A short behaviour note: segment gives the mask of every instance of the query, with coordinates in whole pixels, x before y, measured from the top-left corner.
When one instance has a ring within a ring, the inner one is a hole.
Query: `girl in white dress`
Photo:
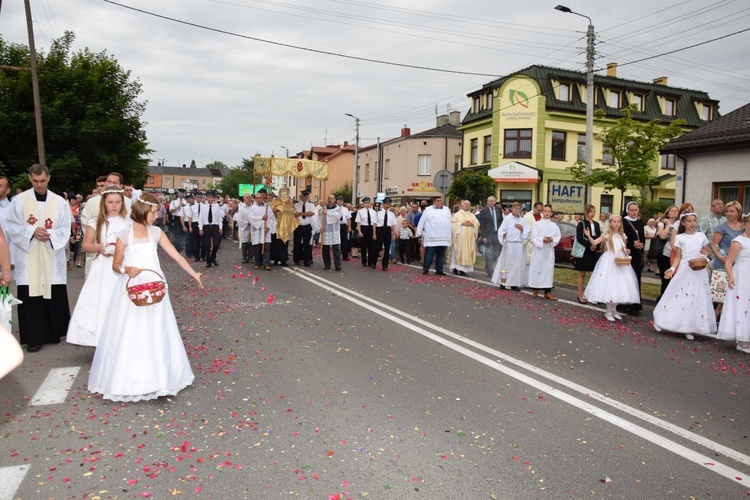
[[[717,329],[710,290],[708,274],[704,269],[692,269],[688,262],[693,259],[707,258],[709,242],[704,232],[695,230],[698,226],[697,214],[691,212],[686,212],[680,215],[680,225],[674,241],[675,256],[674,261],[677,265],[669,268],[665,273],[665,278],[670,280],[668,286],[654,309],[654,328],[658,331],[666,330],[677,333],[683,333],[688,340],[694,340],[694,333],[703,334],[715,333]]]
[[[743,232],[732,241],[725,263],[725,269],[728,275],[728,285],[731,291],[726,296],[718,330],[718,338],[724,340],[737,340],[737,349],[743,352],[750,353],[750,317],[747,313],[750,309],[750,213],[742,215]]]
[[[105,188],[101,193],[99,216],[86,227],[82,248],[84,252],[94,255],[90,270],[80,293],[68,327],[67,342],[71,344],[96,347],[115,286],[119,276],[112,268],[112,256],[114,255],[117,233],[130,224],[126,219],[127,213],[124,201],[124,191],[115,185]]]
[[[176,250],[161,229],[153,226],[160,205],[154,195],[143,193],[133,201],[131,216],[134,224],[118,233],[112,268],[120,273],[94,357],[88,385],[90,391],[102,394],[105,399],[116,401],[140,401],[175,394],[193,382],[194,378],[170,301],[168,291],[161,302],[139,307],[130,301],[126,287],[128,278],[139,278],[130,282],[131,286],[160,279],[148,269],[163,275],[157,253],[157,244],[189,274],[203,287],[200,276]]]
[[[627,238],[623,230],[621,216],[615,214],[611,216],[608,229],[598,239],[592,239],[588,228],[584,228],[584,233],[593,246],[604,244],[605,251],[601,255],[594,269],[584,292],[585,299],[591,303],[602,303],[606,304],[605,318],[611,322],[623,319],[616,310],[617,304],[636,304],[640,302],[640,293],[637,278],[631,265],[617,265],[615,258],[628,258]]]

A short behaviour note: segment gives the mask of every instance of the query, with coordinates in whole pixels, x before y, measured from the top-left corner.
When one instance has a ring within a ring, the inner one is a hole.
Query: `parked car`
[[[555,261],[563,263],[571,264],[571,253],[576,234],[577,225],[564,221],[555,221],[560,230],[561,238],[559,242],[555,247]]]

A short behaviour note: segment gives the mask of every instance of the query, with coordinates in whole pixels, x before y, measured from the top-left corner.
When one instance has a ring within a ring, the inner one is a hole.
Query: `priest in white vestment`
[[[246,192],[243,196],[243,202],[240,203],[236,216],[239,231],[238,238],[239,239],[243,263],[249,263],[251,258],[250,228],[249,221],[249,212],[253,202],[253,197],[252,193]]]
[[[443,205],[442,197],[439,196],[434,198],[433,204],[425,209],[419,221],[417,228],[417,237],[423,236],[423,245],[425,248],[425,255],[422,270],[423,275],[427,275],[434,259],[435,263],[436,275],[445,275],[443,269],[445,256],[447,249],[451,244],[452,235],[451,228],[452,216],[449,209]]]
[[[276,229],[276,220],[273,211],[268,203],[265,202],[265,190],[260,190],[262,191],[255,194],[255,203],[249,208],[248,217],[251,247],[251,253],[254,257],[254,268],[259,269],[262,265],[265,270],[271,270],[271,235]]]
[[[530,242],[533,247],[531,259],[529,266],[528,286],[533,289],[534,298],[538,296],[539,290],[543,291],[545,300],[557,300],[550,292],[553,287],[555,263],[555,254],[554,247],[559,243],[561,236],[559,228],[551,219],[553,212],[552,206],[548,204],[542,208],[542,218],[536,222],[531,230]]]
[[[480,224],[476,216],[471,210],[471,205],[469,200],[462,200],[459,211],[454,214],[452,220],[452,249],[450,269],[456,274],[464,276],[473,271],[473,268],[476,257],[476,245],[478,234],[478,229]]]
[[[321,211],[320,219],[321,229],[321,241],[322,247],[321,251],[325,270],[331,270],[331,253],[333,253],[333,263],[336,271],[341,271],[341,230],[340,232],[341,221],[344,216],[343,211],[348,209],[337,204],[335,195],[331,194],[327,198],[327,204]]]
[[[511,208],[511,214],[504,216],[503,221],[498,231],[498,237],[503,247],[492,277],[492,282],[500,285],[504,290],[507,286],[514,290],[519,291],[521,286],[525,286],[525,276],[526,260],[524,248],[524,243],[527,239],[530,232],[529,226],[524,219],[520,217],[520,203],[514,202]]]
[[[72,212],[64,199],[48,190],[50,177],[48,169],[42,165],[33,165],[29,170],[29,178],[32,188],[14,197],[6,217],[6,228],[14,247],[13,254],[14,276],[18,285],[17,296],[24,303],[18,306],[19,327],[21,344],[27,344],[27,352],[38,352],[44,344],[60,343],[60,337],[66,337],[70,315],[67,293],[67,264],[65,250],[69,242]]]

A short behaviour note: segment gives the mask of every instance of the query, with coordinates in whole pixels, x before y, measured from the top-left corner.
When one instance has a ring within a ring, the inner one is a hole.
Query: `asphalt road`
[[[555,294],[568,299],[553,303],[523,293],[499,291],[478,269],[470,278],[425,276],[415,267],[393,266],[386,272],[362,268],[357,261],[345,262],[343,272],[324,271],[319,256],[314,266],[253,270],[237,264],[238,250],[225,240],[217,268],[205,270],[206,291],[198,291],[173,263],[162,261],[197,381],[175,397],[127,405],[103,401],[85,389],[94,350],[61,344],[27,356],[25,364],[0,382],[3,420],[0,424],[0,500],[7,498],[300,498],[448,499],[459,498],[746,498],[750,493],[749,358],[729,344],[706,338],[690,342],[680,336],[653,332],[648,307],[643,316],[610,325],[596,308],[576,304],[574,291],[558,289]],[[63,368],[64,388],[59,403],[31,404],[53,369]],[[72,271],[69,292],[73,301],[81,284],[81,270]]]

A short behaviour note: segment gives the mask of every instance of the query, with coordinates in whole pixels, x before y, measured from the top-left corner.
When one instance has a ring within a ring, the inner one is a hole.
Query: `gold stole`
[[[44,242],[37,241],[27,256],[27,268],[29,287],[29,297],[41,296],[45,299],[51,299],[51,292],[53,263],[52,254],[45,246]],[[58,198],[48,191],[43,213],[39,218],[39,206],[32,188],[23,194],[22,202],[24,218],[29,225],[51,229],[55,224],[58,214]]]

